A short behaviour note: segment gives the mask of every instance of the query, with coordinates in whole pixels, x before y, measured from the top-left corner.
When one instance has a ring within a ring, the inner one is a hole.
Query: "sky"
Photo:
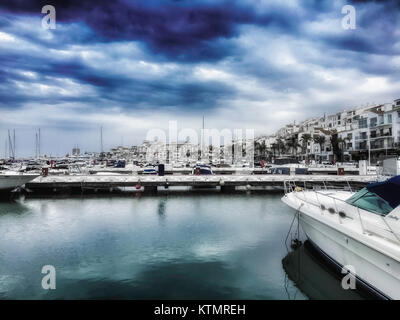
[[[141,143],[151,129],[168,129],[168,121],[177,121],[179,129],[190,128],[197,130],[201,128],[203,114],[206,128],[254,129],[256,135],[271,134],[286,124],[371,103],[391,102],[400,97],[400,5],[398,1],[312,0],[219,0],[193,0],[99,1],[77,0],[51,1],[1,0],[0,5],[0,157],[4,156],[8,129],[16,129],[16,156],[35,155],[35,131],[41,127],[42,153],[49,155],[65,155],[77,144],[82,151],[100,151],[100,127],[103,127],[104,150],[119,145],[129,146]],[[43,5],[53,5],[56,11],[56,29],[42,28]],[[342,28],[343,5],[352,5],[356,11],[355,29]]]

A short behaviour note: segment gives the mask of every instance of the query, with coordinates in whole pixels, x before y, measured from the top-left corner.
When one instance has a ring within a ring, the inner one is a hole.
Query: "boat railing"
[[[358,191],[357,189],[351,186],[349,181],[347,180],[345,181],[346,185],[342,186],[334,185],[331,184],[327,181],[323,180],[321,185],[319,185],[313,182],[313,183],[307,185],[307,181],[305,180],[300,184],[301,183],[294,181],[296,180],[291,180],[287,179],[289,180],[284,180],[284,194],[289,193],[293,191],[298,190],[298,188],[302,188],[302,189],[315,191],[322,190],[348,191],[353,192]]]
[[[363,219],[360,208],[355,206],[349,205],[345,200],[323,192],[321,190],[345,191],[349,191],[353,192],[350,186],[346,187],[328,186],[324,183],[324,189],[313,186],[308,189],[305,181],[302,186],[297,185],[295,181],[291,180],[286,180],[284,183],[285,194],[293,191],[297,199],[305,202],[308,207],[313,206],[319,208],[321,215],[324,215],[324,210],[332,214],[337,214],[339,223],[342,224],[344,219],[348,218],[351,219],[357,219],[363,234],[370,234],[372,233],[377,234],[376,230],[372,230]],[[394,237],[392,239],[386,238],[400,245],[400,235],[394,231],[389,222],[385,218],[385,216],[377,214],[377,216],[380,216],[389,233]],[[332,199],[333,208],[327,208],[327,204],[321,204],[320,197]],[[317,203],[312,202],[307,200],[306,191],[314,192]],[[352,215],[348,214],[339,208],[338,204],[346,204],[346,210],[350,208],[353,210]],[[303,193],[303,199],[298,195]]]
[[[393,172],[392,172],[386,168],[382,167],[377,167],[376,173],[376,177],[377,181],[383,181],[388,179],[389,178],[393,177]]]

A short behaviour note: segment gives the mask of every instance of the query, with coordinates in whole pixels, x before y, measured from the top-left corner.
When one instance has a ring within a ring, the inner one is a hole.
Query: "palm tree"
[[[256,141],[254,141],[254,148],[255,156],[255,160],[258,160],[260,147],[260,143]]]
[[[278,148],[278,147],[277,143],[273,143],[272,142],[271,147],[273,154],[274,160],[276,157],[276,151]]]
[[[212,145],[209,145],[209,153],[208,151],[209,155],[209,161],[212,162],[212,156],[213,150],[214,150]]]
[[[297,148],[300,146],[297,140],[297,139],[296,135],[291,135],[289,139],[288,140],[287,145],[292,151],[292,155],[294,156],[296,155],[297,157]]]
[[[277,141],[277,145],[278,151],[281,156],[282,152],[285,152],[285,144],[281,138],[278,138]]]
[[[256,141],[254,143],[254,149],[256,153],[257,157],[256,157],[258,161],[261,160],[262,156],[265,151],[266,150],[262,148],[265,148],[265,141],[264,141],[261,143],[260,143]]]
[[[265,158],[265,154],[267,149],[265,142],[266,141],[262,141],[262,142],[259,146],[259,150],[262,158],[264,159]]]
[[[308,150],[307,145],[308,147],[308,143],[312,138],[312,136],[310,134],[306,133],[302,135],[301,140],[303,147],[305,149],[306,155],[306,159],[308,163]]]
[[[324,145],[326,140],[325,136],[319,135],[314,135],[313,140],[316,143],[320,146],[320,161],[322,157],[322,151],[323,145]]]
[[[333,134],[331,137],[330,141],[332,148],[333,153],[336,157],[338,159],[342,158],[343,160],[343,142],[345,141],[336,134]]]
[[[344,160],[344,149],[346,148],[344,148],[347,138],[338,137],[337,142],[340,150],[341,162],[345,161]]]

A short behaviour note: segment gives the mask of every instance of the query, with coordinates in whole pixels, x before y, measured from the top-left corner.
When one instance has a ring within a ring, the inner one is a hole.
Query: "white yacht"
[[[31,174],[13,171],[1,171],[0,174],[0,192],[4,192],[12,190],[23,185],[39,176],[39,174]]]
[[[306,190],[289,183],[285,183],[286,191],[282,201],[297,211],[300,224],[308,239],[314,246],[334,263],[340,266],[352,266],[357,280],[381,297],[389,299],[400,299],[400,175],[384,181],[370,184],[358,192],[331,189],[319,190]]]

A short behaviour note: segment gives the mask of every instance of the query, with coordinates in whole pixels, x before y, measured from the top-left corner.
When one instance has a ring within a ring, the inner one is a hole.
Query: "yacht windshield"
[[[391,207],[388,202],[387,202],[375,193],[371,192],[366,188],[364,188],[355,194],[350,198],[346,202],[362,209],[375,213],[382,215],[386,215],[391,212],[394,208]]]

